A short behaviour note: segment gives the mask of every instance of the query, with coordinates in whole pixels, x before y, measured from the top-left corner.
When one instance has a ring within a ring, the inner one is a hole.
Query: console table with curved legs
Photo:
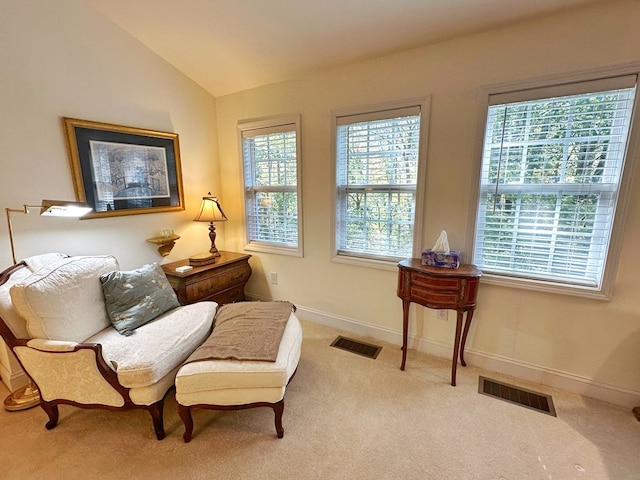
[[[398,263],[399,271],[397,295],[403,300],[403,338],[401,370],[405,369],[407,351],[409,320],[409,311],[411,302],[433,309],[449,309],[457,311],[457,320],[452,363],[451,385],[456,386],[456,372],[458,355],[462,365],[467,366],[464,357],[464,348],[467,336],[476,306],[476,300],[479,283],[482,272],[473,265],[467,264],[460,264],[459,268],[453,269],[422,265],[421,259],[407,259]]]

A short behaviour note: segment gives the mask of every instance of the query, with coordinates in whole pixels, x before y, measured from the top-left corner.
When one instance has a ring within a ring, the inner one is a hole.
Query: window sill
[[[393,260],[383,260],[336,254],[332,257],[331,262],[352,265],[368,268],[374,268],[383,270],[394,271],[398,270],[397,263],[403,259]]]
[[[599,290],[584,286],[571,285],[563,283],[554,283],[549,281],[545,281],[501,275],[489,273],[483,273],[481,282],[486,284],[512,288],[530,290],[540,292],[571,296],[606,301],[610,300],[610,294],[604,289]]]
[[[301,248],[289,247],[284,247],[275,245],[256,243],[249,243],[244,246],[244,250],[264,253],[268,253],[291,256],[298,257],[304,257],[303,252]]]

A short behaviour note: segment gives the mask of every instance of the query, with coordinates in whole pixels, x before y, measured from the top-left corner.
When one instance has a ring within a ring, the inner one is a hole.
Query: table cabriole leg
[[[402,357],[401,370],[404,371],[405,369],[406,360],[408,345],[408,335],[409,317],[409,313],[410,301],[403,299],[403,336]]]
[[[456,382],[457,362],[460,349],[460,344],[464,311],[458,311],[457,314],[456,331],[455,336],[453,358],[452,362],[452,366],[451,385],[456,387]]]
[[[466,363],[464,359],[464,351],[468,333],[470,328],[471,323],[473,318],[474,310],[472,309],[467,312],[465,324],[461,342],[460,353],[460,360],[462,365],[466,367]]]

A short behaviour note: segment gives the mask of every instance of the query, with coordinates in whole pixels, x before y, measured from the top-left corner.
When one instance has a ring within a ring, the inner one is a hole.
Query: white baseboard
[[[465,353],[465,359],[468,365],[511,376],[532,382],[564,390],[630,409],[636,406],[640,406],[640,391],[631,390],[600,382],[593,379],[569,373],[519,361],[501,356],[466,348]],[[370,337],[400,346],[402,342],[402,334],[401,330],[390,329],[352,319],[342,317],[302,306],[296,304],[298,314],[301,319],[328,326],[362,336]],[[409,341],[410,348],[414,348],[421,352],[444,358],[451,358],[453,346],[421,338],[410,336]],[[267,301],[272,299],[254,297],[253,299]]]
[[[597,381],[590,378],[562,371],[520,361],[494,354],[483,352],[469,348],[465,348],[465,361],[472,366],[525,380],[531,382],[556,388],[631,409],[636,406],[640,406],[640,391],[635,391]],[[417,339],[410,336],[409,345],[419,351],[439,357],[450,359],[453,353],[451,345],[441,343],[421,338]],[[398,332],[397,344],[401,344],[401,332]]]

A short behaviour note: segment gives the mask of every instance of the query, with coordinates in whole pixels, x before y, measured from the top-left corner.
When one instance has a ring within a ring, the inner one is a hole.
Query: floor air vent
[[[480,376],[479,379],[479,393],[490,396],[553,416],[557,416],[555,410],[551,396],[543,394],[502,383]]]
[[[358,341],[344,337],[339,336],[332,342],[331,346],[364,356],[368,358],[375,359],[382,349],[382,347]]]

